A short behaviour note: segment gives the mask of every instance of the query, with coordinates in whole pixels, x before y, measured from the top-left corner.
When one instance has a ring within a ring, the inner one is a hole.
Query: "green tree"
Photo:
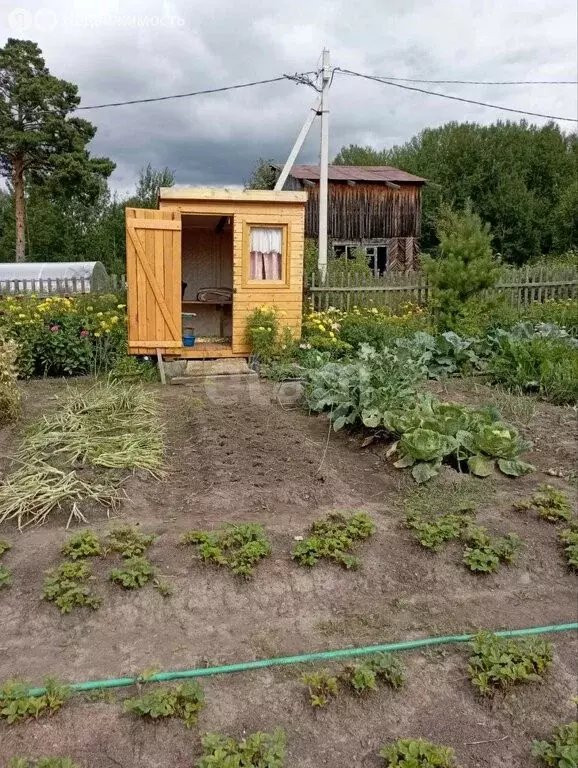
[[[342,149],[334,160],[338,164],[375,165],[391,165],[427,178],[429,182],[423,189],[422,230],[422,248],[426,250],[437,246],[437,221],[443,207],[449,205],[462,210],[469,201],[473,211],[491,226],[495,250],[507,261],[522,264],[543,254],[562,253],[578,245],[578,219],[576,204],[578,169],[578,138],[576,133],[565,135],[554,122],[540,127],[523,122],[500,122],[485,126],[472,123],[449,123],[438,128],[426,129],[403,145],[381,150],[351,145]]]
[[[150,163],[145,167],[140,169],[136,190],[136,194],[134,199],[135,207],[152,208],[157,208],[159,192],[161,187],[170,187],[174,186],[175,180],[174,172],[167,167],[161,170],[155,170]]]
[[[80,189],[87,199],[99,193],[100,178],[108,178],[115,166],[108,158],[91,158],[86,147],[97,131],[89,121],[70,116],[80,102],[77,86],[50,74],[37,44],[32,41],[10,39],[0,51],[0,172],[11,182],[14,194],[16,237],[15,249],[16,261],[25,261],[25,181],[59,188]]]
[[[497,282],[500,272],[500,266],[492,251],[490,229],[468,205],[464,211],[458,212],[448,208],[444,208],[438,222],[439,249],[437,257],[423,256],[423,264],[432,292],[431,305],[437,315],[439,325],[445,329],[459,330],[460,321],[468,310],[470,301],[480,298],[482,293]]]
[[[246,189],[258,189],[271,190],[274,188],[278,175],[276,169],[272,166],[273,160],[269,159],[259,158],[258,162],[245,186]]]

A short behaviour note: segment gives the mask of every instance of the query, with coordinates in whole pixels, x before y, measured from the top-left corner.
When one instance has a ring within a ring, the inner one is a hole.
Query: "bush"
[[[24,378],[43,375],[51,376],[76,375],[90,372],[95,373],[111,368],[118,356],[126,351],[126,306],[114,295],[89,294],[70,298],[58,296],[39,298],[32,295],[18,298],[9,296],[0,301],[0,332],[17,342],[19,347],[17,366],[19,375]]]
[[[0,426],[4,423],[16,420],[20,412],[20,392],[16,383],[17,373],[16,364],[19,352],[19,348],[15,341],[11,340],[3,340],[0,335]]]
[[[520,339],[502,336],[495,354],[488,363],[488,369],[492,382],[500,384],[509,389],[537,393],[543,398],[556,404],[572,404],[578,400],[578,350],[561,340],[551,340],[547,338],[534,337],[529,339]]]
[[[464,314],[472,300],[480,301],[483,292],[495,285],[500,274],[499,264],[492,253],[490,229],[469,207],[460,213],[448,208],[443,211],[438,222],[437,231],[440,244],[437,258],[424,256],[423,264],[431,290],[431,305],[441,330],[459,330]]]
[[[532,754],[536,757],[540,758],[544,765],[553,768],[576,768],[578,765],[578,722],[574,722],[564,725],[560,725],[555,727],[550,741],[534,741],[533,744]]]
[[[285,735],[282,730],[278,729],[271,733],[253,733],[238,742],[233,738],[224,736],[218,733],[206,734],[201,740],[204,752],[197,764],[197,768],[283,768],[285,761]]]
[[[278,341],[279,327],[279,317],[275,307],[269,307],[264,305],[253,310],[247,319],[246,331],[247,339],[253,353],[259,356],[262,362],[266,362],[272,359],[275,355]]]
[[[455,751],[448,747],[437,745],[421,739],[400,739],[382,748],[379,754],[384,760],[386,768],[459,768],[455,760]]]

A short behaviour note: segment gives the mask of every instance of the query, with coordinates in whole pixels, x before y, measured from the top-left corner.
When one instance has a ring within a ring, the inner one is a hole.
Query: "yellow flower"
[[[111,332],[112,331],[108,328],[106,328],[104,332],[106,333],[104,334],[110,334]]]
[[[124,304],[118,304],[117,307],[117,309],[124,309],[126,305]]]
[[[103,313],[101,312],[97,312],[96,315],[98,317],[103,317]]]
[[[93,306],[88,306],[86,307],[87,311],[93,311]]]
[[[94,333],[95,338],[96,337],[100,337],[101,336],[100,331],[99,333],[98,331]]]
[[[19,313],[18,316],[20,318],[24,318],[27,316],[23,313]]]

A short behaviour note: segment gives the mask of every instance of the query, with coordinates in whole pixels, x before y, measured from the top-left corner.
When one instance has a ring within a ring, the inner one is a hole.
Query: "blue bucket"
[[[183,334],[183,346],[186,347],[191,347],[195,346],[196,336],[192,334]]]

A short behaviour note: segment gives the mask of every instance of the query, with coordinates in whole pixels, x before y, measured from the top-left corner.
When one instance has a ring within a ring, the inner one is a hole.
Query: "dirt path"
[[[512,483],[503,477],[475,484],[480,522],[500,533],[515,531],[527,542],[518,567],[480,578],[465,571],[457,544],[431,556],[418,547],[402,524],[404,499],[415,489],[406,475],[385,464],[382,445],[361,451],[358,436],[328,434],[326,421],[271,403],[272,388],[257,382],[225,383],[210,388],[170,387],[160,391],[167,431],[169,476],[161,482],[133,476],[125,487],[131,500],[121,511],[122,520],[160,534],[149,555],[175,589],[167,600],[151,588],[124,594],[105,580],[111,561],[94,563],[94,590],[104,598],[100,611],[63,616],[41,599],[43,570],[56,564],[65,532],[57,522],[19,536],[9,529],[0,530],[15,546],[5,561],[13,572],[14,587],[0,594],[0,681],[17,674],[36,682],[46,673],[71,681],[138,673],[153,666],[174,669],[491,627],[510,628],[577,620],[576,580],[563,565],[553,526],[512,512],[511,500],[528,495],[538,482],[565,483],[539,473]],[[206,681],[207,704],[197,729],[186,731],[180,722],[144,723],[123,714],[117,702],[75,702],[52,719],[0,728],[0,762],[7,755],[68,754],[90,768],[192,768],[199,753],[198,731],[219,730],[235,734],[280,726],[288,732],[290,768],[378,768],[378,746],[391,738],[419,736],[452,745],[467,768],[528,768],[530,739],[545,736],[553,724],[572,717],[570,698],[577,688],[576,638],[562,634],[554,639],[557,659],[545,685],[524,687],[491,705],[476,698],[466,678],[467,649],[408,654],[409,682],[400,692],[379,691],[362,700],[345,693],[328,711],[314,712],[307,705],[296,669],[263,671]],[[298,567],[288,558],[294,536],[304,534],[309,523],[332,510],[367,510],[377,522],[377,534],[359,548],[364,567],[353,573],[325,563],[310,571]],[[199,564],[190,549],[177,546],[182,531],[239,521],[265,524],[275,554],[259,565],[252,582],[239,581],[231,573]],[[28,414],[62,390],[59,383],[35,382],[28,385]],[[572,426],[562,409],[537,411],[540,425],[557,413],[559,440],[572,447]],[[431,486],[432,503],[448,498],[465,481],[449,471],[444,482]],[[13,445],[17,432],[5,430],[0,436],[3,453]],[[90,527],[104,533],[116,522],[93,518]],[[548,467],[548,456],[534,456],[542,470]]]

